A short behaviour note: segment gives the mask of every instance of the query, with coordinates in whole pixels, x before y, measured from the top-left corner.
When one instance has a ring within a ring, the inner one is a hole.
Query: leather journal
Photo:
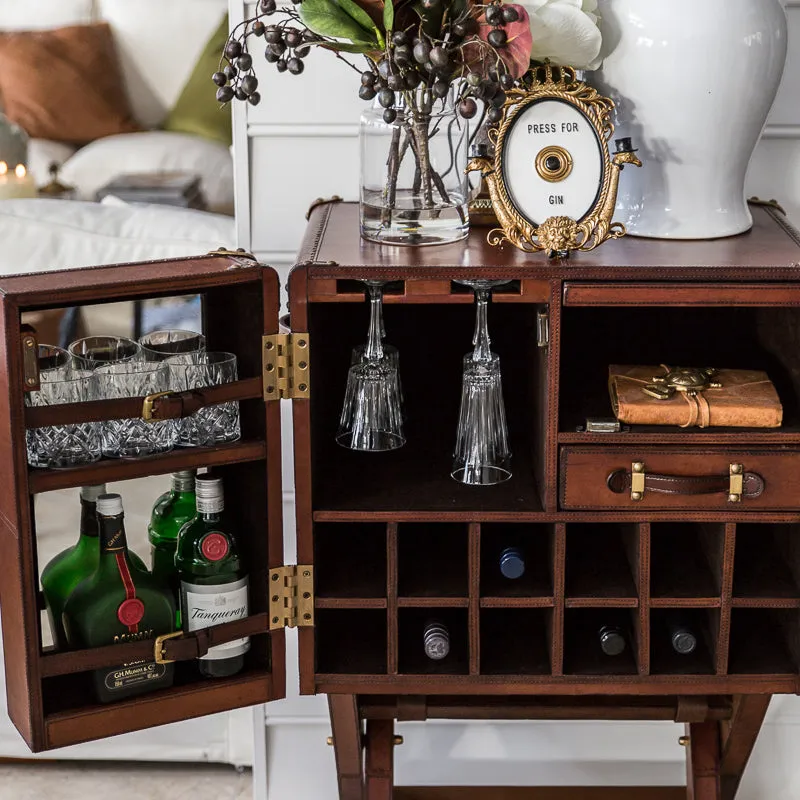
[[[664,425],[685,427],[727,427],[776,428],[782,425],[783,410],[777,391],[766,373],[758,370],[744,370],[697,368],[676,368],[665,365],[655,366],[628,366],[612,365],[609,369],[609,391],[614,414],[620,422],[638,425]]]

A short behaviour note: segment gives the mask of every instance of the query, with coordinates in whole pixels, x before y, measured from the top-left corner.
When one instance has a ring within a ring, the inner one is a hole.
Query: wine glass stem
[[[382,287],[370,283],[368,287],[370,302],[370,320],[367,346],[365,352],[365,356],[366,360],[372,362],[381,360],[384,354],[382,344],[383,328],[382,305]]]
[[[473,361],[486,361],[491,359],[491,344],[488,329],[488,304],[490,292],[488,288],[481,287],[475,289],[476,305],[476,322],[475,333],[473,339],[474,349],[472,357]]]

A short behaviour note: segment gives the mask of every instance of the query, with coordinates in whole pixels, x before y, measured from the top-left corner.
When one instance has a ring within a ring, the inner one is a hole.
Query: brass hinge
[[[549,331],[549,310],[537,311],[537,337],[538,347],[545,348],[549,346],[549,340],[550,336]]]
[[[289,565],[270,570],[269,582],[270,602],[270,631],[286,627],[310,627],[314,625],[314,592],[313,565]]]
[[[310,345],[308,333],[275,333],[264,336],[262,343],[263,391],[265,401],[284,399],[301,399],[310,397]]]

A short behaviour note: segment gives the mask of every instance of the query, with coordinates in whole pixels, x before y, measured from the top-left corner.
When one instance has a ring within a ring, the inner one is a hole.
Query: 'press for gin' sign
[[[579,221],[591,210],[597,199],[603,172],[603,149],[597,135],[582,112],[568,103],[560,100],[545,99],[528,105],[515,116],[506,135],[504,145],[504,179],[512,202],[529,221],[539,225],[551,216],[567,216]]]

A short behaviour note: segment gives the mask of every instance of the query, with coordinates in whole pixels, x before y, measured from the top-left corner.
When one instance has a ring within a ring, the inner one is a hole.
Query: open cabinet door
[[[279,403],[265,401],[265,338],[277,334],[279,301],[278,275],[243,253],[222,251],[202,257],[5,277],[0,280],[0,380],[4,384],[0,399],[0,593],[9,715],[32,751],[41,751],[269,701],[285,695],[284,630],[270,631],[269,569],[282,566],[281,453]],[[226,501],[226,523],[235,534],[249,575],[248,617],[157,642],[150,638],[89,649],[60,651],[44,646],[45,620],[37,549],[35,495],[61,489],[161,475],[193,468],[210,468],[223,479]],[[199,294],[203,297],[203,322],[208,350],[233,352],[238,359],[238,380],[210,389],[139,398],[30,407],[24,395],[39,384],[36,332],[22,325],[22,314],[27,311]],[[29,467],[26,452],[26,429],[151,415],[156,420],[183,418],[202,407],[238,401],[242,432],[239,440],[207,447],[176,447],[169,452],[132,459],[104,458],[85,465],[52,470]],[[106,704],[97,703],[89,681],[91,670],[160,660],[175,662],[173,687]],[[207,679],[200,676],[195,662],[209,647],[249,635],[251,641],[243,669],[231,678]]]

